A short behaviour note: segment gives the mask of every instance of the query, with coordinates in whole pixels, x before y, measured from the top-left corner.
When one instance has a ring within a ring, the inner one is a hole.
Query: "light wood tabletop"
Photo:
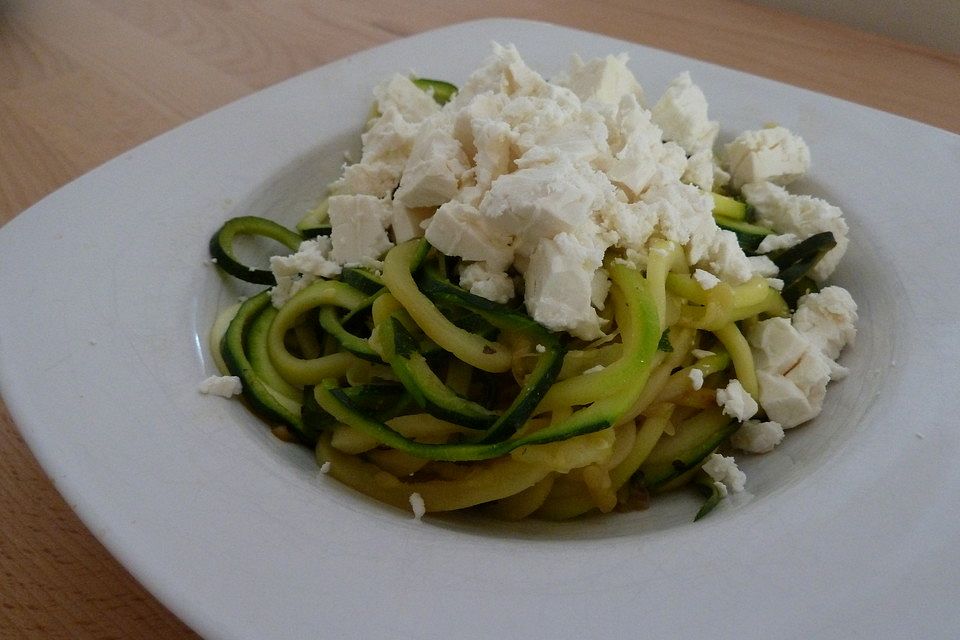
[[[669,3],[638,0],[493,0],[485,2],[438,0],[396,0],[390,3],[367,0],[5,0],[0,3],[0,225],[8,221],[54,190],[124,151],[201,114],[284,79],[377,44],[447,24],[484,17],[522,17],[568,25],[683,54],[801,86],[960,133],[960,57],[819,21],[729,0],[675,0]],[[141,587],[78,520],[33,459],[4,405],[0,408],[0,638],[187,638],[195,635]]]

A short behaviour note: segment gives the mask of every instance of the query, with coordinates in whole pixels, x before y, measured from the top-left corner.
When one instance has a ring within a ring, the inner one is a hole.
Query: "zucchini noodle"
[[[314,447],[320,464],[328,463],[332,477],[383,502],[405,508],[412,493],[420,494],[429,513],[483,505],[486,514],[511,519],[527,517],[565,519],[594,511],[606,512],[625,507],[666,482],[657,467],[657,484],[645,483],[645,462],[679,430],[700,432],[709,439],[731,431],[736,422],[717,412],[712,391],[735,373],[749,390],[756,385],[749,348],[733,321],[711,331],[688,326],[687,318],[723,298],[721,314],[762,301],[767,295],[753,281],[717,296],[690,279],[673,243],[660,242],[645,273],[621,261],[610,260],[606,267],[611,278],[612,338],[566,350],[561,344],[572,340],[550,333],[516,309],[479,298],[460,289],[454,296],[433,265],[446,258],[420,241],[411,241],[392,248],[385,257],[382,290],[374,297],[340,280],[319,280],[302,289],[278,310],[271,306],[266,292],[221,314],[211,333],[227,372],[242,372],[245,396],[266,419],[285,425],[301,443]],[[334,352],[316,354],[317,346],[329,341],[330,327],[321,317],[345,310],[353,329]],[[362,383],[350,384],[348,371],[365,363],[352,342],[360,341],[379,359],[377,375]],[[708,448],[693,434],[696,459],[676,458],[692,469],[717,445]],[[716,354],[697,360],[690,353],[695,346],[711,339]],[[692,390],[688,373],[697,368],[710,383],[706,389]],[[678,425],[671,420],[678,406],[697,411]],[[515,400],[533,387],[536,391],[517,408]],[[671,305],[679,309],[673,325],[666,319]],[[508,429],[497,429],[511,415],[516,425]],[[520,374],[510,366],[521,362]],[[564,375],[563,364],[575,368]]]

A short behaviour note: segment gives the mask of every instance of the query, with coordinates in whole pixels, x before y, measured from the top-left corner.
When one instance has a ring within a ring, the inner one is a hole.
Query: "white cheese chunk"
[[[652,121],[650,112],[642,108],[633,95],[627,95],[622,100],[616,117],[615,134],[610,143],[610,150],[613,156],[605,170],[609,180],[622,188],[631,200],[635,200],[649,188],[656,185],[671,185],[679,181],[688,166],[684,149],[674,142],[662,142],[662,130]]]
[[[626,203],[614,201],[597,210],[595,218],[602,229],[614,235],[612,242],[619,248],[638,250],[644,250],[648,241],[654,232],[659,221],[658,211],[655,207],[649,206],[645,203]]]
[[[492,52],[481,67],[474,71],[463,84],[452,101],[452,108],[458,108],[476,96],[487,92],[509,96],[524,95],[550,95],[554,90],[551,85],[544,80],[541,75],[530,68],[522,58],[514,45],[501,45],[493,42]]]
[[[270,290],[271,299],[273,306],[280,308],[294,295],[319,277],[329,278],[338,275],[341,271],[341,265],[329,258],[333,243],[329,236],[320,236],[307,240],[301,243],[296,252],[287,256],[273,256],[270,260],[270,268],[277,284]]]
[[[472,141],[475,152],[473,157],[474,163],[473,175],[475,183],[484,192],[500,176],[509,172],[513,158],[512,145],[512,131],[509,125],[503,121],[493,120],[482,120],[473,124],[472,131]]]
[[[330,259],[329,255],[332,248],[331,237],[319,236],[318,237],[301,242],[296,252],[287,256],[275,256],[271,258],[271,270],[277,278],[299,274],[306,274],[328,278],[339,274],[341,270],[340,265]]]
[[[707,255],[698,263],[705,266],[714,273],[719,274],[720,278],[733,284],[741,284],[751,279],[754,273],[753,265],[742,249],[735,233],[728,230],[716,229],[707,250]]]
[[[818,403],[818,394],[807,395],[808,390],[802,389],[784,376],[773,372],[759,370],[757,374],[760,391],[760,402],[768,416],[782,425],[784,429],[792,428],[815,417],[821,411],[822,396]],[[824,382],[824,390],[829,373],[827,372]]]
[[[411,239],[424,236],[423,224],[434,214],[433,208],[409,208],[394,199],[392,206],[390,225],[395,243],[399,244]]]
[[[693,274],[694,279],[704,290],[708,290],[720,284],[721,280],[714,275],[701,269],[696,269]]]
[[[838,286],[829,286],[816,293],[810,293],[800,298],[792,323],[795,329],[828,358],[834,361],[845,346],[854,342],[857,333],[856,324],[858,319],[857,306],[848,291]]]
[[[239,377],[235,376],[219,376],[215,375],[207,378],[200,383],[199,390],[201,394],[215,395],[229,398],[242,393],[242,383]]]
[[[515,162],[518,168],[524,168],[542,164],[549,164],[562,158],[574,163],[596,163],[599,159],[608,155],[607,131],[605,125],[595,112],[584,111],[579,113],[569,115],[564,123],[546,130],[535,129],[527,133],[522,133],[517,137],[516,146],[520,156]]]
[[[701,468],[715,481],[721,484],[734,493],[741,492],[744,490],[746,476],[738,467],[733,457],[728,457],[713,452]]]
[[[389,239],[385,228],[389,226],[393,211],[392,203],[369,195],[334,195],[328,199],[332,246],[330,258],[338,264],[348,266],[360,265],[378,267],[380,258],[393,244]]]
[[[691,381],[691,385],[693,390],[699,390],[702,388],[704,380],[704,374],[702,370],[697,368],[693,368],[689,370],[688,376]]]
[[[731,444],[738,449],[751,453],[766,453],[774,449],[784,439],[784,431],[781,425],[774,421],[761,422],[754,420],[747,420],[731,437]]]
[[[396,173],[397,179],[411,151],[420,125],[406,120],[398,109],[391,105],[383,111],[381,115],[373,120],[369,128],[361,135],[362,147],[361,164],[383,163],[389,166]]]
[[[812,277],[819,281],[825,280],[835,269],[846,251],[848,244],[848,228],[841,210],[821,199],[805,195],[794,195],[777,185],[766,181],[744,185],[742,191],[747,202],[756,209],[758,224],[770,227],[782,234],[794,234],[800,241],[818,233],[827,231],[832,232],[837,245],[825,254],[811,271]]]
[[[551,239],[545,239],[540,242],[533,254],[525,274],[526,291],[525,300],[527,310],[534,319],[553,331],[567,331],[577,337],[591,341],[601,335],[599,318],[591,303],[592,281],[596,271],[602,264],[604,247],[587,247],[571,233],[561,233]]]
[[[369,195],[379,198],[388,198],[398,184],[401,172],[399,167],[385,162],[371,162],[369,163],[359,163],[345,166],[341,178],[330,187],[333,193],[346,195]]]
[[[712,215],[713,201],[710,195],[695,187],[677,182],[669,185],[658,185],[650,188],[641,198],[642,208],[647,206],[656,220],[656,235],[684,246],[690,264],[696,264],[707,258],[719,230]]]
[[[731,176],[731,183],[734,188],[739,188],[746,183],[768,181],[785,186],[805,174],[810,165],[810,151],[802,138],[783,127],[778,126],[764,129],[743,132],[725,147],[727,166]]]
[[[397,110],[407,122],[417,123],[422,121],[439,111],[440,107],[430,95],[418,87],[406,76],[399,74],[394,74],[391,78],[374,88],[376,107],[380,113],[384,113],[391,107]]]
[[[419,522],[426,513],[425,501],[419,492],[410,493],[409,500],[413,514],[414,520]]]
[[[771,420],[778,422],[786,429],[794,427],[813,418],[821,411],[827,385],[831,378],[831,360],[810,343],[786,318],[772,318],[758,323],[748,331],[747,338],[753,348],[759,386],[760,403]]]
[[[717,390],[716,397],[717,403],[723,410],[723,414],[733,417],[742,422],[754,416],[759,409],[758,404],[743,387],[739,380],[732,379],[725,388]]]
[[[479,209],[482,214],[490,219],[499,232],[512,236],[514,252],[523,256],[530,256],[542,238],[551,238],[562,232],[572,232],[588,226],[591,212],[601,207],[607,198],[612,196],[612,187],[597,174],[586,167],[562,159],[554,163],[522,169],[497,178],[482,200]]]
[[[711,149],[706,149],[695,153],[687,159],[686,167],[681,177],[683,182],[697,186],[706,191],[712,191],[719,178],[722,181],[722,173],[718,173],[718,167],[715,161],[714,155]]]
[[[557,79],[557,83],[569,88],[583,101],[593,100],[616,106],[625,95],[633,96],[640,104],[644,102],[643,90],[627,66],[629,58],[625,53],[617,56],[609,55],[603,58],[596,58],[585,62],[578,56],[573,56],[568,72]]]
[[[460,143],[452,136],[452,127],[437,127],[432,120],[423,126],[414,144],[403,170],[399,186],[394,197],[408,207],[435,207],[451,200],[458,194],[460,178],[467,168],[467,159],[461,148]]]
[[[503,122],[502,113],[506,104],[510,102],[509,96],[501,93],[486,92],[475,95],[467,99],[463,99],[462,92],[457,95],[455,107],[447,107],[452,111],[451,115],[453,123],[453,134],[459,141],[464,152],[469,158],[473,158],[477,152],[477,144],[475,140],[478,136],[478,129],[488,126],[505,126],[509,133],[510,129],[509,123]]]
[[[757,253],[764,254],[779,250],[788,248],[797,244],[801,239],[795,234],[789,232],[784,234],[773,234],[765,236],[761,241],[757,247]]]
[[[460,286],[468,290],[473,294],[495,302],[506,303],[514,296],[514,283],[506,272],[489,270],[485,263],[472,263],[463,268],[460,275]]]
[[[773,261],[766,256],[760,255],[756,256],[749,256],[748,259],[752,271],[754,275],[758,275],[767,278],[772,278],[779,274],[779,269]]]
[[[484,262],[492,270],[505,271],[509,266],[513,256],[508,237],[503,234],[473,207],[462,202],[449,202],[440,207],[427,222],[425,237],[431,245],[447,255],[458,256],[469,261]]]
[[[664,94],[653,107],[652,112],[653,121],[662,129],[665,139],[675,141],[690,155],[711,150],[719,131],[719,123],[708,119],[708,105],[702,90],[694,84],[688,72],[683,72],[672,81]],[[710,180],[712,184],[712,166]]]
[[[591,304],[600,311],[604,310],[606,302],[612,283],[609,277],[607,270],[603,268],[599,268],[594,273],[591,283]]]

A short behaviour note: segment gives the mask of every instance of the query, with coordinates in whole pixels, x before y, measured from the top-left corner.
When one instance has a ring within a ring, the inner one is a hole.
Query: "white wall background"
[[[865,31],[869,31],[956,54],[960,54],[960,0],[748,0],[758,4],[773,7],[845,24]]]

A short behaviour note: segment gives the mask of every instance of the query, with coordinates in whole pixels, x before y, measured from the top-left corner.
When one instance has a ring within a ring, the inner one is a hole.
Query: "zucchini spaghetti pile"
[[[278,436],[315,449],[318,462],[329,475],[371,497],[420,514],[477,507],[498,518],[568,519],[582,514],[646,508],[652,494],[690,484],[705,496],[698,519],[745,481],[729,452],[760,453],[772,449],[789,429],[819,414],[827,382],[846,373],[834,360],[855,334],[856,307],[844,289],[822,285],[846,248],[846,227],[836,207],[782,188],[805,171],[810,158],[802,139],[781,128],[746,132],[727,145],[721,158],[712,151],[719,127],[708,119],[702,92],[683,73],[650,110],[623,56],[583,62],[575,58],[570,70],[550,83],[524,64],[514,48],[495,46],[493,55],[460,89],[446,82],[396,76],[378,87],[359,162],[347,166],[328,194],[292,231],[267,219],[247,215],[229,220],[210,239],[211,254],[225,273],[268,288],[219,314],[210,334],[221,377],[206,381],[207,389],[235,387]],[[248,266],[237,257],[233,243],[238,236],[263,236],[287,246],[291,254],[271,258],[270,270]]]

